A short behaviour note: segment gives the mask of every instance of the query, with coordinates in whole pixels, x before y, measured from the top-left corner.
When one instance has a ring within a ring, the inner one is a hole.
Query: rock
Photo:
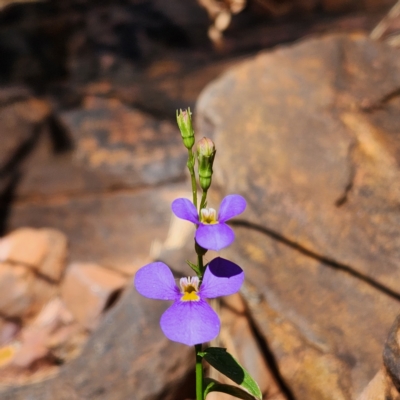
[[[271,372],[267,364],[261,349],[254,335],[245,311],[245,306],[239,294],[236,294],[222,299],[222,303],[220,308],[221,330],[220,334],[213,345],[227,348],[227,351],[232,354],[257,382],[264,396],[272,400],[285,400],[286,396],[281,393],[279,386]],[[221,374],[217,373],[212,369],[211,376],[221,382],[231,384],[232,382]],[[229,396],[214,393],[210,398],[215,400],[229,398]]]
[[[33,228],[25,228],[25,227],[16,230],[0,240],[0,250],[1,260],[33,267],[33,268],[38,269],[43,262],[49,249],[49,244],[45,233]]]
[[[400,322],[400,318],[398,315],[391,328],[386,342],[384,347],[383,356],[384,365],[378,372],[357,399],[358,400],[396,400],[400,399],[399,389],[400,385],[399,363],[400,359],[399,332]]]
[[[265,320],[260,329],[271,347],[281,374],[296,398],[319,399],[349,399],[358,396],[379,368],[381,348],[386,332],[398,309],[400,273],[399,262],[400,214],[397,209],[400,190],[398,179],[399,169],[397,128],[399,121],[400,58],[397,50],[359,35],[334,35],[311,40],[265,53],[239,64],[208,87],[201,95],[198,104],[197,124],[200,135],[213,136],[219,154],[215,162],[215,181],[224,194],[239,193],[246,197],[248,205],[235,245],[226,252],[245,269],[247,278],[277,316],[289,320],[305,343],[291,347],[280,342],[281,329],[273,332],[270,323]],[[266,318],[259,315],[259,325]]]
[[[0,388],[0,399],[5,400],[20,400],[29,398],[33,400],[55,400],[88,399],[100,396],[105,400],[120,400],[129,398],[155,400],[162,398],[164,400],[182,400],[194,397],[193,391],[188,392],[183,385],[194,365],[193,348],[171,342],[164,337],[159,327],[159,318],[168,305],[164,302],[145,299],[130,288],[112,310],[107,314],[89,340],[83,351],[77,358],[62,366],[58,375],[50,377],[46,380],[22,386],[6,387]]]
[[[398,97],[385,98],[398,89],[400,82],[400,65],[397,49],[357,36],[333,36],[307,41],[295,46],[266,53],[237,66],[203,93],[198,103],[200,135],[215,134],[216,147],[224,150],[216,161],[217,179],[227,192],[237,191],[246,195],[249,202],[246,220],[272,229],[286,238],[317,254],[351,268],[395,292],[400,274],[397,261],[400,249],[393,240],[400,216],[396,211],[399,188],[394,178],[398,172],[396,161],[396,141],[393,133],[398,120]],[[228,107],[224,98],[234,98],[241,107],[233,119],[231,110],[238,108],[234,102]],[[375,54],[374,63],[367,60],[371,51]],[[254,209],[261,203],[269,205],[262,209]],[[342,54],[346,56],[346,65],[341,64]],[[294,62],[297,66],[295,71],[291,70]]]
[[[52,281],[59,281],[64,270],[67,253],[67,237],[62,233],[53,229],[36,229],[23,227],[14,231],[0,240],[0,260],[32,267],[41,276]]]
[[[171,202],[176,198],[187,193],[187,186],[178,184],[167,187],[149,188],[141,191],[108,193],[103,196],[93,195],[60,198],[55,201],[25,202],[14,206],[10,216],[9,223],[10,229],[28,225],[34,227],[48,226],[59,230],[65,233],[69,240],[69,257],[71,261],[94,262],[115,269],[132,276],[138,268],[152,261],[150,254],[152,243],[165,240],[171,220]]]
[[[21,265],[13,265],[6,263],[0,263],[0,290],[1,294],[0,299],[0,312],[3,316],[11,318],[20,318],[27,315],[32,306],[34,296],[31,290],[31,287],[35,279],[33,272]]]
[[[42,359],[47,357],[49,354],[49,350],[46,345],[47,333],[44,329],[33,328],[22,330],[21,336],[21,340],[13,358],[11,362],[12,365],[21,368],[27,369],[34,363]]]
[[[36,314],[58,291],[58,286],[51,281],[59,279],[64,269],[66,253],[66,238],[62,233],[55,230],[47,229],[19,228],[0,240],[0,260],[4,260],[0,265],[0,284],[3,294],[0,307],[1,312],[8,317],[24,318]]]
[[[384,347],[383,356],[384,365],[388,374],[397,390],[400,391],[400,370],[399,366],[400,354],[400,339],[399,335],[400,329],[400,316],[397,316],[391,328],[386,342]]]
[[[397,311],[398,305],[397,301],[352,277],[338,271],[317,260],[308,257],[258,232],[240,228],[237,232],[237,252],[230,251],[230,258],[235,260],[245,271],[248,284],[255,288],[247,297],[251,313],[261,334],[275,358],[281,375],[286,385],[296,398],[319,399],[323,396],[327,399],[349,399],[356,398],[375,374],[380,365],[382,344],[386,336],[387,328]],[[368,341],[369,346],[364,345],[364,340]],[[366,311],[365,304],[370,305]]]
[[[57,297],[47,303],[35,318],[25,323],[18,335],[14,335],[12,342],[0,348],[0,366],[2,370],[0,378],[0,385],[23,384],[46,377],[57,372],[59,364],[70,360],[79,354],[88,335],[85,331],[74,319],[61,300]]]
[[[36,142],[40,133],[39,127],[48,117],[50,113],[50,108],[47,102],[33,98],[29,98],[29,94],[22,88],[19,90],[11,90],[11,88],[6,89],[2,88],[0,91],[0,119],[2,122],[2,146],[0,152],[0,178],[3,178],[5,174],[14,168],[15,160],[12,159],[17,155],[24,161],[24,154]]]
[[[382,367],[374,377],[365,389],[357,399],[358,400],[396,400],[400,399],[400,396],[386,370]]]
[[[63,233],[55,229],[50,229],[44,228],[39,231],[46,236],[48,247],[46,255],[44,259],[37,269],[38,274],[53,282],[59,282],[65,270],[68,247],[68,239]]]
[[[36,316],[47,303],[53,298],[57,296],[60,290],[58,284],[52,282],[46,279],[41,278],[40,276],[36,275],[34,280],[33,280],[29,289],[32,296],[31,304],[30,305],[28,314],[32,317]]]
[[[104,99],[92,96],[86,98],[82,109],[63,113],[62,119],[71,133],[76,144],[75,159],[90,170],[99,170],[106,176],[112,177],[114,187],[129,187],[141,185],[151,185],[183,177],[187,155],[186,149],[182,146],[180,134],[176,126],[166,121],[159,121],[137,110],[129,108],[116,99]]]
[[[323,0],[321,1],[323,9],[329,12],[340,12],[357,9],[365,9],[369,11],[376,11],[385,7],[389,7],[394,4],[389,1],[373,0],[372,1],[366,0],[361,1],[347,0]],[[301,0],[299,1],[305,1]]]
[[[186,149],[182,146],[179,131],[176,125],[166,120],[159,120],[148,114],[126,105],[116,98],[107,99],[92,95],[85,98],[83,107],[61,112],[48,118],[32,144],[22,164],[18,166],[22,174],[15,190],[15,196],[21,199],[31,199],[38,200],[54,196],[66,196],[87,193],[98,193],[158,184],[171,180],[175,181],[183,178],[187,154]],[[22,140],[16,133],[17,139],[12,139],[19,144]]]
[[[13,321],[3,320],[5,319],[0,319],[0,346],[2,346],[6,345],[12,341],[16,336],[18,333],[20,329],[20,324],[17,323]]]
[[[59,297],[55,297],[44,306],[40,312],[31,323],[23,328],[19,337],[17,349],[10,365],[22,368],[28,368],[38,361],[47,357],[54,356],[54,350],[58,354],[58,362],[67,360],[71,358],[71,354],[66,354],[67,347],[71,351],[71,345],[77,338],[80,342],[79,351],[81,350],[83,343],[82,338],[86,339],[87,335],[79,325],[74,322],[74,318]],[[59,357],[62,353],[63,357]]]
[[[44,259],[38,268],[37,271],[39,274],[54,282],[59,282],[64,272],[66,264],[68,245],[67,237],[61,232],[57,230],[53,229],[41,229],[40,231],[47,236],[48,246],[48,250],[46,255]]]
[[[51,298],[57,294],[58,290],[58,286],[50,282],[35,275],[30,268],[19,264],[0,263],[0,290],[2,294],[0,301],[0,312],[4,317],[22,319],[29,318],[38,313],[41,309]]]
[[[101,267],[95,264],[84,264],[74,263],[68,267],[66,274],[61,287],[61,293],[63,301],[79,323],[87,329],[92,330],[97,326],[102,313],[118,294],[126,284],[127,279],[121,275],[113,271]]]
[[[50,229],[19,228],[0,240],[0,259],[4,261],[3,266],[3,280],[0,285],[4,285],[4,293],[9,292],[9,297],[5,296],[3,300],[5,303],[0,307],[8,317],[25,317],[34,315],[54,296],[59,292],[56,284],[64,270],[67,247],[67,239],[63,233]]]
[[[55,330],[58,325],[62,324],[66,325],[72,323],[74,319],[71,313],[66,307],[64,303],[59,297],[55,297],[55,298],[48,302],[45,307],[43,307],[40,313],[36,316],[31,325],[40,328],[47,328],[51,332]]]

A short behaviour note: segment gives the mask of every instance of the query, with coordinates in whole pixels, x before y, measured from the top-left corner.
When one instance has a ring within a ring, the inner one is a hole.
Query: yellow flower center
[[[199,294],[198,296],[199,284],[199,278],[197,277],[190,277],[186,278],[181,278],[180,281],[181,293],[183,294],[181,298],[181,301],[199,301],[200,299]]]
[[[211,208],[203,208],[205,209],[201,209],[200,214],[201,222],[204,224],[217,224],[218,222],[217,217],[217,213],[215,209]]]

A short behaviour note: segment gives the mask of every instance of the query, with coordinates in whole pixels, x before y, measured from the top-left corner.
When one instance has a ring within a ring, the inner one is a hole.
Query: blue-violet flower
[[[246,201],[242,196],[233,194],[227,196],[222,200],[218,216],[215,209],[211,208],[205,208],[200,210],[200,219],[195,207],[191,201],[184,198],[180,198],[173,201],[172,206],[172,210],[177,217],[194,223],[199,226],[195,234],[196,242],[202,247],[209,250],[214,250],[218,251],[225,247],[229,246],[234,241],[234,231],[224,222],[238,215],[244,211],[246,207]]]
[[[206,299],[233,294],[239,290],[244,280],[244,272],[239,266],[225,259],[219,257],[212,260],[206,269],[200,286],[199,277],[180,278],[180,289],[176,286],[174,277],[168,266],[161,262],[150,263],[137,271],[134,281],[134,285],[140,294],[151,299],[170,300],[174,302],[163,314],[160,321],[160,326],[166,337],[173,341],[179,342],[188,345],[193,345],[207,342],[213,339],[218,335],[220,328],[219,317],[206,301]]]

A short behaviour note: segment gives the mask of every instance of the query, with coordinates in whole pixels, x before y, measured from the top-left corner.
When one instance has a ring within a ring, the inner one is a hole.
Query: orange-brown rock
[[[59,281],[64,270],[67,254],[67,239],[64,234],[54,229],[37,229],[24,227],[16,230],[4,237],[0,241],[0,260],[19,264],[33,268],[38,274],[52,281]]]
[[[37,314],[48,301],[57,294],[59,289],[57,285],[46,280],[35,274],[32,269],[24,265],[5,263],[0,263],[0,290],[2,294],[0,297],[0,315],[10,318],[29,318]]]
[[[96,264],[82,263],[74,263],[69,266],[61,286],[61,292],[62,298],[68,308],[79,323],[87,329],[92,330],[96,327],[103,312],[107,306],[118,293],[127,284],[127,279],[118,273],[101,267]]]
[[[265,397],[272,400],[284,400],[288,398],[282,393],[276,380],[266,362],[265,357],[255,337],[245,311],[245,306],[239,294],[236,294],[223,299],[222,303],[218,308],[221,320],[221,331],[219,337],[210,345],[214,345],[226,348],[228,352],[234,356],[256,381]],[[209,376],[223,383],[232,384],[230,380],[212,368]],[[210,400],[220,400],[229,399],[230,396],[218,393],[209,394]]]
[[[134,291],[133,285],[128,290],[114,308],[104,317],[79,356],[62,366],[58,374],[49,376],[44,380],[29,384],[21,385],[11,382],[8,386],[0,387],[0,398],[6,400],[25,400],[29,397],[34,400],[55,400],[88,399],[101,393],[104,398],[112,400],[126,399],[132,397],[139,399],[155,399],[171,400],[193,398],[193,390],[188,391],[186,383],[194,366],[193,348],[172,342],[165,338],[159,327],[159,319],[167,304],[144,298]]]
[[[95,262],[121,271],[132,276],[138,268],[152,261],[150,254],[154,243],[165,241],[169,227],[171,218],[171,203],[174,199],[187,194],[187,185],[175,184],[167,187],[148,188],[142,191],[124,191],[104,194],[102,197],[96,194],[73,198],[63,197],[52,200],[37,202],[26,202],[16,205],[10,214],[10,226],[16,227],[28,225],[38,227],[46,226],[54,228],[62,232],[68,237],[69,245],[68,257],[72,261]]]
[[[48,103],[44,101],[30,97],[30,93],[22,87],[19,88],[15,87],[8,90],[2,90],[0,96],[0,119],[2,123],[2,147],[0,150],[0,169],[3,173],[12,168],[12,157],[19,151],[31,144],[35,143],[39,136],[39,127],[46,119],[50,113],[50,108]]]
[[[59,282],[64,272],[66,264],[68,245],[67,237],[61,232],[57,230],[45,228],[40,230],[46,236],[48,243],[48,250],[46,255],[44,259],[37,269],[38,273],[43,276],[52,281]]]
[[[0,255],[2,261],[8,261],[14,263],[18,263],[26,266],[30,266],[37,269],[43,262],[49,249],[49,244],[45,233],[36,229],[24,227],[16,230],[1,239],[0,246]]]
[[[181,138],[177,131],[176,127],[167,121],[158,121],[139,111],[129,108],[116,99],[107,100],[97,97],[86,97],[83,109],[69,112],[63,115],[63,119],[69,128],[76,142],[75,158],[90,169],[102,171],[115,179],[114,186],[134,186],[140,184],[153,184],[182,176],[184,169],[186,153],[182,147]]]
[[[377,373],[357,399],[358,400],[400,400],[400,395],[393,383],[385,368],[383,366]]]
[[[25,316],[31,308],[34,300],[34,296],[31,290],[31,287],[34,282],[35,277],[32,271],[24,266],[5,263],[0,263],[0,311],[1,315],[11,318],[12,317],[19,318]]]
[[[37,275],[35,275],[35,278],[32,282],[29,290],[32,296],[32,300],[29,309],[29,316],[35,317],[49,301],[55,297],[59,294],[60,289],[59,285],[48,280],[44,279]]]
[[[236,243],[227,253],[245,269],[247,278],[277,316],[287,319],[304,339],[303,344],[290,345],[280,341],[281,329],[272,330],[270,322],[264,321],[261,331],[275,355],[281,373],[295,397],[311,399],[348,399],[357,397],[373,377],[380,365],[381,347],[389,327],[398,309],[400,274],[399,260],[400,214],[398,210],[398,199],[400,194],[398,149],[400,145],[397,135],[399,121],[400,53],[392,48],[359,35],[335,35],[304,41],[298,44],[263,53],[238,65],[208,87],[198,101],[198,127],[201,135],[213,136],[219,155],[215,162],[215,180],[224,194],[239,193],[248,199],[248,207],[243,217],[245,223],[238,233]],[[266,318],[259,313],[259,325]]]
[[[49,355],[49,350],[46,345],[47,333],[44,329],[29,328],[22,330],[21,337],[20,341],[13,356],[11,361],[11,365],[21,368],[29,368],[33,363],[42,359]]]
[[[395,95],[400,83],[399,51],[381,43],[374,42],[361,35],[345,36],[339,35],[310,40],[291,47],[283,47],[240,64],[210,86],[202,95],[198,103],[200,132],[204,135],[214,133],[217,148],[223,150],[216,162],[217,178],[227,192],[237,191],[246,195],[249,203],[246,220],[272,229],[286,238],[317,254],[351,268],[396,292],[400,275],[398,260],[400,255],[395,233],[399,226],[396,210],[400,189],[396,177],[398,173],[396,129],[399,118],[399,97]],[[225,98],[234,98],[228,107]],[[371,52],[375,53],[374,60],[368,59]],[[261,209],[260,204],[269,205]]]
[[[19,185],[16,190],[18,196],[24,198],[41,198],[49,196],[77,194],[116,190],[156,184],[183,178],[186,158],[186,149],[182,146],[179,131],[172,123],[166,120],[159,121],[150,115],[124,104],[118,99],[107,99],[89,95],[84,101],[83,107],[66,111],[60,114],[58,139],[62,144],[61,148],[55,152],[54,134],[50,122],[43,127],[44,131],[33,146]]]
[[[383,356],[384,365],[387,373],[391,379],[392,383],[400,394],[400,316],[397,316],[390,330],[384,347]]]
[[[0,346],[2,346],[6,345],[12,341],[18,333],[20,329],[20,324],[14,321],[6,320],[2,318],[0,320]]]
[[[75,323],[72,315],[59,297],[55,297],[47,303],[33,320],[26,326],[22,330],[17,340],[18,345],[10,365],[22,368],[28,368],[34,363],[45,357],[52,355],[56,352],[60,360],[66,361],[71,358],[71,354],[66,354],[66,347],[75,356],[76,350],[80,351],[83,343],[82,334],[86,340],[86,334],[84,334],[82,327]],[[76,341],[77,337],[80,341],[80,345],[78,349],[74,349],[72,344]]]

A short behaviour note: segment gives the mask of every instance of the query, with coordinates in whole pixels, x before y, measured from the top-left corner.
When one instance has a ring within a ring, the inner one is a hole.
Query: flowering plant
[[[239,266],[219,256],[204,266],[203,257],[208,250],[219,250],[230,245],[234,240],[234,232],[225,222],[243,212],[246,207],[246,201],[242,196],[233,194],[227,196],[222,200],[218,215],[215,209],[207,207],[207,193],[212,181],[213,165],[216,152],[214,144],[209,138],[203,138],[197,145],[197,167],[199,185],[202,190],[202,195],[199,207],[197,200],[197,182],[195,170],[196,158],[192,151],[195,141],[190,109],[177,113],[177,119],[184,145],[188,151],[188,159],[187,166],[190,172],[192,189],[192,202],[184,198],[176,199],[172,204],[172,211],[178,217],[196,225],[195,242],[195,249],[197,256],[197,264],[187,262],[197,275],[181,278],[178,286],[171,271],[167,265],[161,262],[153,262],[139,269],[135,277],[134,284],[139,293],[148,298],[172,301],[172,305],[163,314],[160,321],[161,329],[170,340],[195,347],[196,361],[196,400],[204,400],[208,393],[215,391],[223,392],[244,400],[261,399],[262,395],[257,384],[248,373],[225,349],[216,347],[203,348],[203,344],[212,340],[219,334],[220,322],[218,315],[207,302],[206,299],[229,295],[238,292],[244,280],[244,272]],[[203,359],[241,387],[224,384],[203,376]]]

